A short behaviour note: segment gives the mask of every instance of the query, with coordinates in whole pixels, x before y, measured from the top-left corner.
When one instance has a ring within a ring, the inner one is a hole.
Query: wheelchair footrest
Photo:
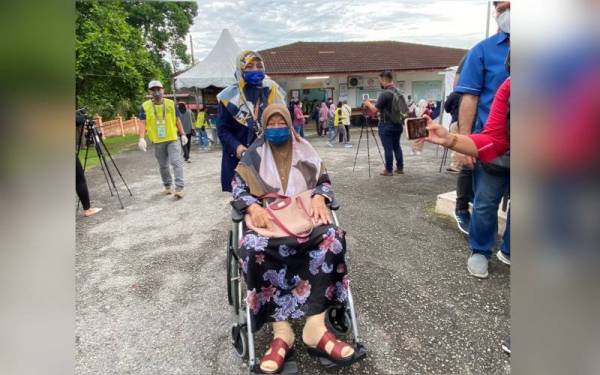
[[[361,343],[357,343],[354,347],[355,352],[353,356],[354,358],[352,362],[353,363],[355,363],[366,358],[367,354],[366,350],[362,344]],[[337,364],[324,357],[318,357],[318,359],[321,365],[328,369],[333,369],[341,367]]]
[[[295,356],[286,361],[285,363],[284,361],[283,369],[277,374],[298,374],[299,372],[298,366],[297,363]],[[261,370],[259,364],[256,364],[255,367],[254,371],[249,372],[252,374],[264,374]]]

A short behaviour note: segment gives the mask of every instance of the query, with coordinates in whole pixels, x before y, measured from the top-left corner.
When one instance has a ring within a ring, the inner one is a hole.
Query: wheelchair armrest
[[[232,208],[232,219],[234,223],[239,223],[243,221],[244,219],[244,213],[241,212],[234,208]]]
[[[335,211],[339,209],[340,207],[340,205],[338,201],[334,198],[331,202],[328,203],[328,207],[333,211]]]

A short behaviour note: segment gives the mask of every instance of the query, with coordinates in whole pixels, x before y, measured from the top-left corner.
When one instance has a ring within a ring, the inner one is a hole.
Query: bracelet
[[[455,134],[451,134],[452,140],[448,146],[445,146],[450,149],[451,149],[456,146],[456,145],[458,141],[458,136]]]

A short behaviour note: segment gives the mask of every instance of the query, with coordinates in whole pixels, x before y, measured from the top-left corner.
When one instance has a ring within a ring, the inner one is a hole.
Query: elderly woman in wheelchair
[[[264,135],[255,141],[242,157],[232,182],[233,208],[244,215],[245,225],[238,244],[237,254],[247,288],[246,303],[251,333],[257,331],[267,322],[272,323],[274,337],[268,349],[260,361],[260,371],[267,373],[281,372],[292,351],[295,339],[289,320],[306,318],[302,333],[302,340],[309,354],[320,358],[335,366],[348,366],[365,357],[364,349],[356,341],[354,347],[338,339],[327,327],[325,316],[331,306],[347,303],[350,297],[347,272],[345,231],[335,225],[328,205],[335,199],[329,177],[320,157],[311,145],[293,131],[290,115],[286,107],[280,104],[272,104],[264,110],[261,123],[265,125]],[[357,329],[352,306],[352,326]]]

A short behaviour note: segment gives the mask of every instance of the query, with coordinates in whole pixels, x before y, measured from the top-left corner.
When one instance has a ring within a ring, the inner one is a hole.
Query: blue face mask
[[[265,139],[271,143],[276,145],[280,145],[288,141],[290,137],[290,131],[288,127],[282,128],[269,128],[265,129]]]
[[[255,86],[259,86],[263,83],[262,82],[265,77],[265,75],[264,71],[258,70],[256,71],[247,71],[242,73],[242,74],[244,81],[251,85]]]

